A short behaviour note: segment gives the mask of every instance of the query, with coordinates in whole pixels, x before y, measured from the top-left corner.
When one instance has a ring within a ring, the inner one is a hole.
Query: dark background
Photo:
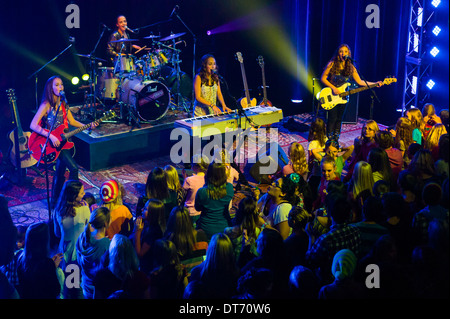
[[[402,107],[405,73],[405,56],[408,37],[409,12],[410,0],[385,1],[345,0],[338,1],[312,0],[275,0],[155,0],[151,1],[133,0],[123,1],[90,0],[69,1],[43,0],[22,2],[8,0],[2,2],[0,13],[0,56],[1,60],[0,85],[0,149],[5,153],[10,144],[6,134],[13,128],[11,110],[5,90],[12,87],[16,90],[17,102],[23,129],[29,132],[29,124],[36,109],[35,78],[30,76],[67,47],[70,36],[75,38],[75,44],[39,73],[37,77],[37,93],[39,102],[46,79],[62,70],[66,74],[80,77],[87,69],[86,60],[75,54],[90,54],[99,40],[95,55],[106,59],[105,48],[110,32],[106,31],[100,39],[102,23],[115,30],[116,15],[126,15],[130,28],[140,28],[151,25],[155,26],[143,29],[133,37],[141,38],[153,33],[165,37],[172,33],[187,33],[181,38],[187,45],[181,47],[181,70],[192,79],[194,58],[193,54],[194,34],[196,39],[195,63],[198,68],[200,58],[209,52],[214,55],[228,87],[227,102],[244,96],[240,65],[234,54],[239,51],[243,54],[246,74],[251,97],[258,97],[258,88],[261,84],[261,69],[256,60],[259,55],[264,56],[266,80],[268,87],[268,98],[276,106],[283,109],[285,115],[313,112],[312,78],[320,78],[323,68],[331,57],[339,44],[348,43],[360,74],[369,81],[377,81],[389,76],[396,76],[397,83],[375,90],[381,103],[374,103],[374,119],[382,124],[393,125],[400,114],[395,110]],[[439,20],[444,40],[440,47],[441,52],[433,67],[434,78],[438,84],[428,99],[439,109],[448,107],[448,7],[435,12],[429,25]],[[80,9],[80,29],[68,29],[64,23],[68,14],[64,11],[69,3],[76,3]],[[368,29],[365,24],[366,17],[370,14],[365,12],[366,6],[372,3],[380,6],[380,29]],[[65,90],[71,105],[82,104],[83,98],[69,80],[64,78]],[[370,93],[366,92],[359,95],[359,116],[365,118],[369,117]],[[225,25],[231,26],[228,31],[207,36],[206,32]],[[175,5],[179,6],[178,14],[182,22],[174,16],[168,19]],[[303,103],[295,104],[291,102],[292,97],[302,99]],[[301,61],[305,69],[300,68],[296,61]],[[285,58],[293,55],[292,60]]]

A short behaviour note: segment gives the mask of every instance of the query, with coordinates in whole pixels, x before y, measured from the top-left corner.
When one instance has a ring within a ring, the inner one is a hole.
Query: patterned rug
[[[130,208],[133,213],[138,199],[144,191],[146,180],[149,173],[156,166],[163,167],[171,163],[169,155],[162,157],[93,172],[80,168],[79,175],[85,187],[85,191],[91,193],[98,199],[98,193],[102,183],[109,179],[114,178],[124,185],[125,193],[124,201]],[[25,182],[20,185],[10,184],[6,187],[1,188],[0,192],[8,199],[10,211],[14,221],[18,225],[28,225],[34,222],[48,220],[47,191],[46,176],[41,176],[32,170],[28,170]],[[292,142],[299,142],[306,149],[308,145],[308,131],[290,131],[285,127],[290,117],[302,125],[310,126],[313,116],[309,114],[303,114],[284,118],[283,121],[270,126],[277,129],[279,146],[287,153],[289,146]],[[340,140],[341,144],[347,146],[353,143],[354,138],[360,135],[361,130],[366,120],[360,118],[357,124],[343,124]],[[233,202],[233,212],[241,199],[252,190],[245,187],[236,193]],[[238,165],[245,174],[245,168],[248,159],[257,155],[247,152],[244,162]],[[53,179],[49,173],[49,186]],[[252,185],[252,178],[246,175],[248,179]],[[380,124],[380,130],[387,127]],[[181,166],[173,165],[181,170]],[[248,143],[255,142],[249,139]]]

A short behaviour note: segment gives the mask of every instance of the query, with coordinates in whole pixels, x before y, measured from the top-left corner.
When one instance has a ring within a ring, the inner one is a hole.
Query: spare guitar
[[[45,164],[45,163],[49,164],[55,161],[58,157],[61,151],[65,149],[71,149],[74,147],[74,143],[69,140],[72,136],[85,130],[89,128],[92,123],[96,123],[98,124],[104,121],[115,117],[117,115],[112,111],[108,111],[103,117],[93,122],[85,125],[70,132],[62,125],[53,130],[52,134],[59,139],[60,143],[59,147],[54,147],[50,140],[48,142],[46,148],[45,156],[41,157],[43,148],[47,139],[48,138],[34,132],[32,133],[29,140],[29,148],[32,152],[32,156],[41,163]]]
[[[12,108],[12,112],[14,116],[16,127],[10,132],[9,137],[12,143],[12,146],[10,150],[10,160],[12,164],[16,167],[21,168],[27,168],[33,166],[38,162],[32,157],[28,146],[28,142],[31,134],[30,132],[24,132],[21,126],[20,118],[16,102],[15,89],[9,89],[5,92],[7,92],[8,98]]]
[[[263,95],[263,99],[259,103],[260,106],[273,106],[273,105],[267,98],[267,92],[266,88],[267,88],[266,84],[265,75],[264,64],[264,60],[262,56],[259,56],[258,58],[258,62],[261,68],[262,74],[262,79]]]
[[[333,109],[336,105],[341,104],[346,104],[348,101],[348,96],[371,88],[377,87],[378,84],[373,84],[369,86],[360,87],[349,91],[345,91],[350,84],[351,83],[346,83],[337,89],[341,92],[337,95],[333,94],[332,89],[328,87],[323,88],[317,95],[316,97],[320,104],[323,109],[328,110]],[[397,80],[394,76],[389,78],[385,78],[383,82],[384,85],[388,85],[394,82],[397,82]]]
[[[250,96],[248,88],[244,65],[243,61],[243,57],[241,52],[237,52],[236,55],[237,58],[240,63],[241,70],[243,81],[245,92],[245,98],[240,98],[239,102],[243,109],[244,108],[250,107],[252,106],[256,106],[257,103],[256,98],[250,99]]]

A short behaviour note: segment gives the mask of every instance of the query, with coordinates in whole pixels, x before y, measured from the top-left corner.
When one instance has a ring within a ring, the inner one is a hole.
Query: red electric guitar
[[[53,163],[58,158],[61,151],[65,149],[71,149],[74,147],[74,143],[69,140],[72,136],[85,130],[89,128],[92,123],[96,123],[98,124],[104,121],[115,117],[117,115],[112,111],[108,111],[103,117],[93,122],[85,125],[70,132],[62,125],[53,130],[52,135],[58,138],[60,142],[59,146],[55,148],[50,140],[47,144],[45,155],[41,158],[43,146],[44,146],[47,139],[48,138],[34,132],[32,133],[29,139],[29,148],[34,158],[41,163]]]

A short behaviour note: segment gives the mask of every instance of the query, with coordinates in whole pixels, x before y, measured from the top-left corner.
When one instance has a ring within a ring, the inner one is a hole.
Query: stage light
[[[209,29],[207,32],[208,37],[209,36],[211,35],[211,31]]]
[[[417,80],[418,80],[416,76],[414,76],[412,77],[411,92],[412,94],[416,94],[417,90]]]
[[[421,27],[422,26],[423,14],[423,8],[421,7],[419,7],[417,11],[418,11],[417,14],[417,26]]]
[[[427,83],[426,85],[430,90],[434,87],[435,83],[431,78]]]
[[[434,48],[430,51],[430,53],[433,57],[437,57],[436,56],[439,52],[439,51],[436,47],[432,47]]]
[[[417,52],[418,52],[419,46],[419,35],[416,33],[415,32],[413,36],[414,42],[414,51]]]
[[[71,81],[73,85],[77,85],[79,82],[80,81],[78,77],[72,77]]]
[[[432,32],[435,36],[439,36],[438,35],[440,32],[441,30],[442,29],[437,26],[435,26],[432,31]]]
[[[82,79],[84,81],[88,81],[89,79],[89,74],[83,74]]]
[[[433,6],[437,8],[438,6],[441,2],[440,0],[433,0],[431,3]]]
[[[303,101],[304,100],[296,99],[291,99],[291,102],[294,103],[299,104],[297,103],[302,103]]]

